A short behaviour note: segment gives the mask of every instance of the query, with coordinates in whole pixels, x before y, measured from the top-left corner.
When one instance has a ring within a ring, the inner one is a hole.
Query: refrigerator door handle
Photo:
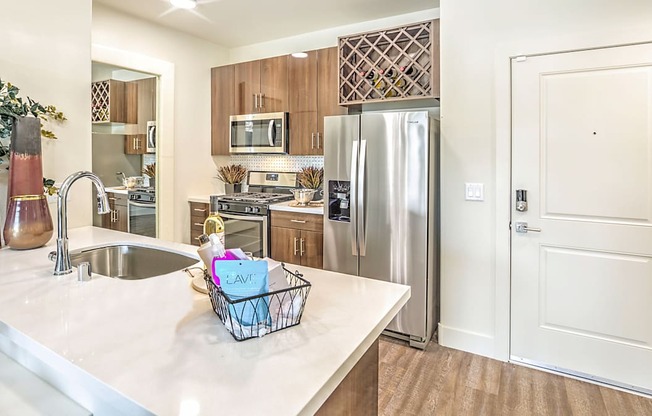
[[[351,180],[350,193],[352,200],[350,206],[350,232],[352,251],[352,256],[357,256],[358,253],[356,237],[357,217],[357,207],[356,202],[357,196],[356,191],[358,187],[357,184],[358,179],[356,175],[358,171],[358,140],[353,141],[353,146],[351,154],[351,171],[350,176]]]
[[[359,241],[359,256],[366,256],[366,222],[365,203],[364,199],[365,193],[365,181],[366,183],[365,172],[367,141],[362,139],[361,143],[358,172],[357,184],[357,213],[358,217],[357,226],[357,233]]]

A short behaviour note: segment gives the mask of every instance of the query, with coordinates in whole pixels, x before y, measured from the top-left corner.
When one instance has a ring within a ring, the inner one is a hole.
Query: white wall
[[[169,63],[173,70],[173,100],[168,103],[173,109],[173,120],[160,120],[164,127],[167,123],[173,131],[171,147],[162,147],[159,157],[158,167],[165,170],[160,176],[173,186],[159,187],[160,202],[164,205],[165,216],[161,216],[162,223],[159,230],[162,237],[176,241],[189,242],[189,219],[188,196],[199,194],[209,194],[217,191],[215,164],[211,156],[210,141],[211,134],[210,109],[210,68],[225,64],[227,59],[227,50],[215,44],[126,15],[96,3],[93,7],[92,40],[94,50],[108,50],[126,56],[134,54]],[[143,68],[132,67],[137,71]],[[134,59],[136,63],[142,60]]]
[[[603,0],[555,0],[543,2],[536,0],[441,0],[441,80],[442,180],[442,300],[440,342],[444,345],[502,359],[508,359],[509,337],[509,220],[510,204],[509,163],[510,137],[509,78],[510,56],[560,51],[652,40],[652,2],[639,0],[615,2]],[[464,182],[481,182],[485,184],[485,202],[464,202]]]
[[[380,19],[332,28],[262,43],[231,49],[229,53],[229,63],[242,62],[287,54],[292,52],[312,50],[336,46],[338,36],[346,35],[399,26],[411,23],[439,18],[439,9],[432,9]]]
[[[44,175],[60,182],[69,174],[78,170],[90,170],[91,160],[90,98],[88,89],[90,82],[90,51],[91,1],[65,0],[54,2],[42,0],[26,2],[18,1],[2,2],[2,24],[0,28],[2,43],[0,58],[0,77],[18,86],[23,96],[29,96],[44,104],[52,104],[65,113],[69,120],[60,126],[50,124],[60,140],[43,142],[43,161]],[[69,195],[70,199],[68,221],[70,227],[90,224],[92,220],[90,190],[90,182],[75,184]],[[3,164],[0,170],[0,226],[4,225],[6,194],[7,173]],[[55,16],[67,16],[64,20]],[[56,213],[56,205],[50,209]],[[56,231],[56,216],[53,220]]]

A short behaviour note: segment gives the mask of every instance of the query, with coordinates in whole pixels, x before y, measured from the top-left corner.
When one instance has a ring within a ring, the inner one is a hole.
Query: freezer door
[[[328,138],[324,143],[324,221],[323,260],[324,269],[355,275],[358,275],[357,237],[354,222],[356,218],[355,204],[352,199],[351,190],[355,188],[355,182],[356,174],[351,171],[356,168],[359,151],[360,116],[333,116],[324,118],[324,137]]]
[[[387,329],[418,337],[426,337],[427,258],[429,179],[429,120],[427,112],[398,112],[394,113],[368,113],[361,116],[361,143],[367,146],[359,163],[366,168],[359,173],[362,198],[358,203],[361,225],[359,239],[360,243],[360,276],[404,284],[411,286],[411,298]]]

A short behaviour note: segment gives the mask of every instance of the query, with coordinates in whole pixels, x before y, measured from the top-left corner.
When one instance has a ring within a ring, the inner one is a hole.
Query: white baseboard
[[[495,341],[494,337],[485,334],[477,333],[447,326],[440,323],[438,325],[438,343],[443,346],[460,350],[500,360],[501,358],[496,356],[495,347]]]

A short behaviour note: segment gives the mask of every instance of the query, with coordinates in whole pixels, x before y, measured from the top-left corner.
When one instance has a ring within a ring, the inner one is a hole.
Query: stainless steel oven
[[[141,189],[128,192],[128,223],[127,232],[156,238],[156,210],[155,191],[152,189]]]
[[[265,257],[270,255],[270,228],[269,205],[275,203],[294,199],[289,189],[296,187],[296,173],[272,172],[260,172],[250,171],[248,178],[249,192],[223,195],[218,197],[218,205],[219,213],[225,223],[225,244],[227,248],[240,248],[246,252],[250,252],[256,257]]]
[[[240,248],[246,252],[251,252],[254,257],[262,258],[269,255],[269,225],[267,215],[260,216],[252,215],[240,215],[221,212],[220,215],[223,219],[225,224],[225,241],[227,248]]]

